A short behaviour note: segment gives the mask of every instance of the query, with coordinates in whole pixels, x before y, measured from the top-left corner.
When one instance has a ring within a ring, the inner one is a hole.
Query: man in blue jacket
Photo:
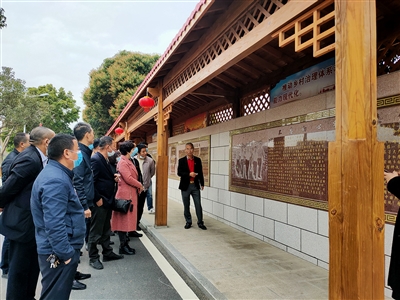
[[[31,201],[31,208],[35,229],[35,233],[40,270],[42,275],[42,284],[41,299],[69,299],[70,294],[80,255],[80,250],[84,243],[85,225],[84,210],[76,193],[73,184],[73,168],[79,163],[78,158],[79,150],[77,141],[74,137],[64,134],[57,134],[50,142],[48,148],[49,163],[36,179],[32,188]]]
[[[90,228],[91,212],[90,207],[93,207],[94,192],[93,173],[91,167],[91,158],[94,139],[94,132],[91,126],[85,122],[78,122],[73,129],[75,138],[78,140],[78,145],[81,152],[80,158],[81,162],[78,166],[73,169],[74,174],[73,183],[79,199],[84,209],[86,228],[85,238],[86,246],[88,245],[88,237]],[[86,285],[78,281],[89,278],[90,278],[92,274],[85,274],[77,271],[72,289],[75,290],[79,290],[86,289]]]

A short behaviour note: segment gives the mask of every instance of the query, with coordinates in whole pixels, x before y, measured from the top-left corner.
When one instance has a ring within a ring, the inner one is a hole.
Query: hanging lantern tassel
[[[120,127],[119,127],[115,129],[115,133],[119,135],[121,135],[124,131],[124,129]]]
[[[150,110],[155,104],[155,100],[148,96],[145,96],[139,100],[139,104],[144,110],[146,112],[150,111]]]

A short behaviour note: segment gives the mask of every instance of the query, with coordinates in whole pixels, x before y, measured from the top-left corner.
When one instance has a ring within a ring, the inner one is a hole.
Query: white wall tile
[[[388,274],[390,263],[390,258],[389,256],[385,256],[385,286],[389,286],[387,285],[388,279]]]
[[[225,160],[225,147],[216,147],[211,149],[211,159],[212,161],[217,160]]]
[[[213,202],[212,205],[213,209],[212,207],[212,213],[217,216],[222,218],[223,216],[223,205],[219,203],[215,202]]]
[[[212,213],[213,211],[213,201],[206,199],[201,199],[202,209],[203,207],[203,212],[207,212]],[[194,206],[193,202],[192,205]]]
[[[203,190],[200,190],[201,196],[203,198],[208,198],[208,191],[209,187],[205,186]]]
[[[275,222],[275,240],[283,244],[293,248],[297,250],[300,250],[300,229],[280,222]]]
[[[224,175],[229,175],[229,161],[218,161],[218,167],[217,174]]]
[[[328,212],[326,211],[318,210],[318,233],[325,236],[329,236],[329,225]]]
[[[274,246],[282,250],[287,251],[287,249],[288,247],[274,240],[270,239],[266,237],[264,237],[264,241],[265,241],[269,244]]]
[[[246,206],[245,210],[252,213],[263,216],[263,198],[261,198],[249,195],[246,195]]]
[[[329,264],[320,260],[319,259],[317,265],[327,270],[329,270]]]
[[[229,205],[231,204],[230,197],[231,192],[224,190],[219,190],[218,198],[218,202],[223,204],[225,205]]]
[[[317,210],[315,209],[301,206],[289,204],[288,207],[288,224],[317,233]]]
[[[211,161],[210,164],[210,172],[211,176],[213,174],[219,174],[219,161]]]
[[[273,220],[263,217],[255,215],[254,218],[254,230],[255,232],[267,237],[271,239],[274,239],[275,223]]]
[[[233,192],[231,192],[231,206],[232,206],[239,209],[244,210],[245,210],[246,202],[246,195],[244,194]]]
[[[327,237],[303,230],[301,232],[301,252],[303,252],[317,258],[318,259],[328,263],[329,261],[329,240]]]
[[[210,177],[210,186],[213,187],[218,188],[225,189],[225,177],[226,176],[222,175],[211,174]]]
[[[211,137],[211,147],[216,147],[220,146],[220,141],[219,134],[212,134]]]
[[[264,199],[264,216],[284,223],[287,223],[287,203],[266,199]]]
[[[288,247],[287,251],[292,254],[303,259],[312,263],[316,265],[317,265],[318,261],[317,259],[306,254],[296,250],[289,247]]]
[[[207,187],[207,198],[210,200],[214,201],[218,201],[218,189],[216,188],[211,187]]]
[[[229,146],[230,144],[230,135],[229,131],[225,131],[227,132],[221,132],[219,135],[219,146]]]
[[[224,215],[223,213],[224,219],[228,220],[228,221],[233,223],[237,223],[237,214],[238,210],[235,208],[228,206],[224,206]]]
[[[224,156],[225,160],[228,160],[229,162],[230,158],[230,149],[229,147],[225,147],[224,152]]]
[[[391,251],[392,243],[393,239],[394,225],[388,224],[386,222],[385,227],[385,255],[391,255]]]
[[[225,179],[224,189],[227,190],[229,190],[229,184],[230,180],[229,182],[229,176],[224,175]]]
[[[240,210],[238,210],[238,225],[250,230],[253,230],[253,214]]]

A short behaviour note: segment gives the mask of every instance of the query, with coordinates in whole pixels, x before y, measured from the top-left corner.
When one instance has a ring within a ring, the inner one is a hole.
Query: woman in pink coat
[[[118,189],[115,198],[117,199],[132,200],[133,210],[128,210],[127,214],[114,211],[113,210],[111,222],[112,231],[118,231],[120,242],[119,254],[134,255],[136,250],[128,246],[127,233],[132,231],[136,231],[137,217],[138,193],[141,193],[143,189],[142,183],[138,181],[138,173],[135,166],[129,158],[135,147],[134,143],[130,141],[127,141],[120,144],[121,159],[119,161],[117,165],[117,170],[120,174],[120,178],[118,184]]]

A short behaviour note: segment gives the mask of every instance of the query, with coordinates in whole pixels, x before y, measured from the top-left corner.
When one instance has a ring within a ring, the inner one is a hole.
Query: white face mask
[[[115,153],[115,152],[113,149],[112,152],[107,152],[108,156],[109,157],[113,156]]]

